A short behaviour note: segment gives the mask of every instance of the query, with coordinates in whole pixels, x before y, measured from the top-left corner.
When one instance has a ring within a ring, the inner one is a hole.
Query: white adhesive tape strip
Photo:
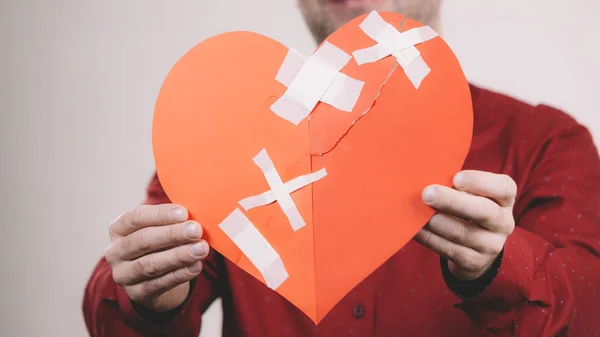
[[[325,168],[318,171],[308,174],[297,177],[285,183],[285,189],[291,193],[300,189],[321,179],[327,176],[327,172]]]
[[[405,68],[405,72],[407,76],[417,90],[422,82],[430,72],[430,69],[421,56],[419,56],[416,60],[409,65],[408,68]]]
[[[289,87],[292,82],[294,78],[298,73],[306,61],[306,58],[293,48],[289,48],[286,56],[276,76],[276,80],[278,81],[287,87]]]
[[[261,194],[245,198],[239,201],[239,204],[247,211],[257,207],[264,206],[272,203],[277,201],[277,200],[273,191],[269,190]]]
[[[327,175],[326,169],[322,169],[313,173],[297,177],[289,181],[284,184],[281,178],[277,172],[272,161],[268,155],[264,148],[253,160],[262,171],[271,190],[258,195],[249,197],[241,200],[239,204],[247,211],[253,208],[270,204],[277,201],[287,217],[294,231],[296,231],[305,226],[306,224],[291,197],[291,193],[300,189],[321,179]]]
[[[438,36],[436,32],[428,26],[418,27],[402,33],[384,20],[376,11],[372,11],[359,26],[363,31],[367,35],[378,43],[374,46],[358,50],[352,53],[358,65],[375,62],[388,56],[393,55],[404,70],[414,86],[418,89],[422,81],[430,73],[430,68],[425,63],[415,45],[428,41]],[[420,59],[419,63],[413,67],[413,63]]]
[[[313,173],[297,177],[285,183],[284,186],[286,193],[290,194],[304,187],[321,179],[327,175],[326,169],[322,169]],[[261,194],[253,196],[240,200],[239,203],[246,211],[250,210],[254,208],[270,204],[277,201],[276,196],[272,189]]]
[[[339,72],[350,61],[352,57],[339,48],[326,41],[310,58],[306,59],[293,49],[289,49],[287,54],[276,76],[276,80],[288,87],[285,93],[271,106],[271,110],[279,116],[297,125],[312,112],[319,101],[329,104],[342,111],[351,112],[359,97],[364,83]]]
[[[321,101],[345,112],[351,112],[359,98],[364,85],[364,82],[352,78],[342,73],[338,73],[321,99]]]
[[[377,37],[381,31],[383,31],[388,24],[376,11],[371,11],[359,26],[363,32],[373,40],[377,40]]]
[[[413,47],[418,44],[428,41],[439,35],[428,26],[418,27],[402,33],[381,18],[377,12],[372,12],[363,22],[360,26],[366,34],[378,43],[373,46],[355,51],[353,54],[359,65],[365,63],[374,62],[400,51]]]
[[[245,215],[237,208],[224,220],[219,224],[219,228],[234,242],[243,253],[259,271],[265,280],[268,287],[275,290],[289,277],[282,260],[278,254],[265,238]]]
[[[410,47],[394,54],[395,57],[400,65],[405,69],[409,67],[415,60],[421,56],[420,52],[414,47]]]

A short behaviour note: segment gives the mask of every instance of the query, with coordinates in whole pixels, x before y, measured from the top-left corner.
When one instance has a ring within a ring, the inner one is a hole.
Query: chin
[[[394,12],[406,15],[424,24],[429,25],[436,30],[439,16],[439,9],[441,0],[327,0],[299,0],[298,2],[303,13],[305,19],[317,43],[321,43],[332,33],[348,22],[360,16],[375,10],[379,12]]]

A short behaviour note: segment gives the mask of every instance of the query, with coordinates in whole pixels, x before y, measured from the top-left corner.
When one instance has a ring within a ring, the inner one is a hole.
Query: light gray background
[[[189,48],[209,36],[229,30],[251,30],[271,36],[308,54],[315,47],[293,0],[231,0],[207,1],[109,0],[97,1],[1,0],[0,5],[0,215],[2,220],[0,250],[2,261],[0,283],[1,297],[0,336],[86,336],[80,308],[83,288],[94,265],[108,244],[107,224],[120,213],[142,201],[145,187],[153,171],[151,144],[151,124],[154,102],[162,82],[170,68]],[[591,129],[596,139],[600,139],[599,95],[600,61],[600,39],[596,23],[600,4],[591,0],[510,0],[499,1],[446,0],[443,12],[443,35],[460,59],[471,81],[515,96],[533,103],[544,102],[566,110]],[[207,315],[202,336],[220,336],[220,312],[217,303]],[[279,14],[267,18],[267,11]]]

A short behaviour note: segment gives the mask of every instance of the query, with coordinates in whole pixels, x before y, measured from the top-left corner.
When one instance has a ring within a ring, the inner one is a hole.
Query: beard
[[[382,12],[393,12],[402,14],[425,25],[433,26],[434,30],[438,19],[441,0],[361,0],[359,5],[348,6],[343,4],[338,4],[332,3],[326,0],[298,0],[300,9],[309,28],[318,45],[322,42],[332,33],[348,22],[357,17],[375,10]]]

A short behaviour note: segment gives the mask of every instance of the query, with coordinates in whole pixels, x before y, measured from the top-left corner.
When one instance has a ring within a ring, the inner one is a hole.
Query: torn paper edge
[[[311,152],[311,156],[322,156],[330,152],[338,146],[338,145],[346,136],[354,126],[357,121],[359,120],[371,110],[377,101],[377,100],[381,94],[384,87],[388,82],[399,65],[396,63],[389,73],[385,80],[380,86],[376,95],[371,105],[364,110],[359,116],[354,119],[350,125],[346,130],[338,139],[333,145],[332,147],[325,151],[317,154]]]
[[[236,208],[233,212],[228,215],[218,226],[236,245],[249,260],[259,271],[263,277],[268,287],[275,290],[289,277],[289,275],[279,255],[248,218],[244,215],[242,211]]]

